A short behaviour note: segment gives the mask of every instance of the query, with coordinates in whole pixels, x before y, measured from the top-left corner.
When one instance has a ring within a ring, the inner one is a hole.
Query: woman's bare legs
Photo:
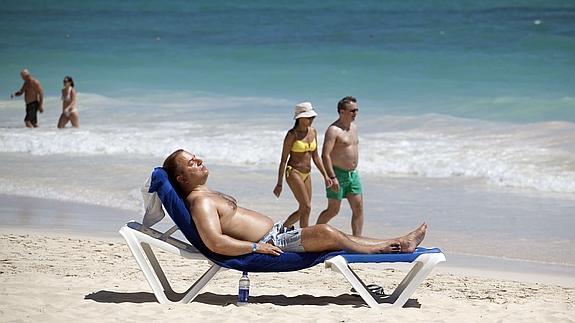
[[[79,127],[79,116],[78,112],[71,112],[69,118],[71,122],[72,126],[72,127],[77,128]]]
[[[67,123],[69,120],[69,119],[64,112],[60,116],[57,126],[59,128],[64,128]]]
[[[79,116],[77,112],[71,112],[68,116],[64,113],[62,113],[59,119],[57,126],[59,128],[65,128],[66,124],[70,121],[72,125],[72,127],[77,128],[79,127]]]
[[[284,226],[289,227],[299,220],[301,229],[302,228],[309,226],[309,217],[311,210],[311,177],[308,177],[305,182],[302,180],[298,171],[292,168],[289,176],[285,179],[291,190],[299,205],[298,209],[289,216],[284,223]]]

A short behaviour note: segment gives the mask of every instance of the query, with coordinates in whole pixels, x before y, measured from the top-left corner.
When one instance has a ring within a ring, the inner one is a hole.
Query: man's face
[[[22,79],[25,81],[29,79],[30,78],[30,74],[27,72],[21,72],[20,74]]]
[[[192,183],[196,185],[204,184],[207,180],[209,172],[207,168],[203,163],[203,161],[195,155],[186,151],[185,151],[178,156],[178,169],[180,173],[177,177],[177,181],[185,183]]]
[[[355,121],[356,118],[359,110],[356,102],[349,102],[346,106],[344,110],[341,111],[342,115],[346,118],[348,118],[352,120],[353,121]]]

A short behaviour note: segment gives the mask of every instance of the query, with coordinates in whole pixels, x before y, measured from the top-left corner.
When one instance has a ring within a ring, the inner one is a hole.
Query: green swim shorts
[[[334,166],[333,168],[336,176],[339,182],[340,188],[338,192],[334,192],[331,188],[326,188],[326,195],[328,199],[334,199],[341,200],[349,194],[356,195],[362,194],[362,187],[359,175],[357,170],[348,171]]]

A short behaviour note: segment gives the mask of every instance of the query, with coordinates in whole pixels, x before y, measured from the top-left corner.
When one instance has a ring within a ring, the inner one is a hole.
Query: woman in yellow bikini
[[[317,132],[311,125],[317,114],[310,102],[304,102],[296,105],[294,112],[295,126],[288,131],[284,139],[280,165],[278,172],[278,180],[273,192],[278,198],[281,193],[284,174],[287,182],[295,197],[299,204],[298,209],[290,215],[284,223],[284,227],[289,227],[299,220],[301,228],[308,226],[311,209],[311,195],[312,191],[311,178],[311,159],[323,176],[327,187],[331,186],[331,179],[329,179],[319,156],[317,149]]]

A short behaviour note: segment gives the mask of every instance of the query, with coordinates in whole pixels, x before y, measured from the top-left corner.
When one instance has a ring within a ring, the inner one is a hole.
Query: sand
[[[418,289],[404,308],[380,311],[368,308],[359,297],[350,292],[350,286],[341,276],[319,265],[309,269],[291,273],[251,273],[250,305],[242,307],[235,306],[239,272],[231,270],[222,271],[207,285],[194,302],[187,304],[159,305],[126,245],[119,240],[107,238],[99,239],[49,233],[44,234],[0,233],[0,322],[90,322],[94,321],[103,322],[179,322],[174,320],[213,322],[244,321],[254,322],[287,321],[296,316],[298,322],[392,322],[396,321],[471,322],[519,321],[530,322],[573,322],[575,318],[575,288],[565,286],[488,278],[458,273],[449,273],[448,267],[440,268],[429,276]],[[185,260],[160,251],[159,258],[177,291],[184,291],[208,266],[207,261]],[[404,273],[405,268],[393,269],[389,265],[377,266],[357,265],[358,274],[368,283],[380,283],[389,293]]]

